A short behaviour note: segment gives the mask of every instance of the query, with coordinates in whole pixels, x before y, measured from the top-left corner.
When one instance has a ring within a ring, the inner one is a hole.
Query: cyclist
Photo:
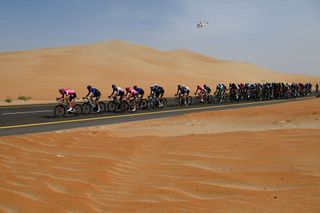
[[[111,95],[108,97],[111,98],[111,97],[116,98],[117,96],[121,97],[119,99],[121,102],[123,98],[125,94],[125,93],[123,89],[119,87],[114,84],[112,86],[113,91]]]
[[[136,96],[138,96],[138,92],[135,90],[129,87],[126,87],[126,92],[125,96],[126,96],[128,100],[132,99],[134,104],[134,107],[132,111],[136,111],[136,107],[137,103],[136,101],[138,97]]]
[[[200,100],[201,104],[204,100],[205,95],[206,97],[207,92],[205,88],[203,86],[197,85],[197,88],[195,93],[193,94],[195,95],[199,94]],[[199,90],[199,93],[198,92]]]
[[[207,93],[207,95],[210,95],[211,92],[211,88],[205,84],[203,86]]]
[[[156,85],[151,85],[150,88],[150,97],[163,98],[164,93],[165,91],[163,87],[159,85],[155,84]]]
[[[88,98],[89,95],[89,99],[93,102],[94,102],[96,107],[97,107],[97,111],[95,112],[99,113],[100,111],[99,100],[101,96],[101,92],[96,88],[94,88],[90,85],[87,86],[88,92],[88,94],[84,97],[82,98]],[[95,98],[95,100],[92,99]]]
[[[140,100],[143,98],[144,94],[144,90],[142,88],[138,88],[136,85],[132,88],[138,92],[138,95],[137,95]]]
[[[162,104],[159,99],[162,99],[165,91],[163,87],[159,85],[155,84],[150,86],[150,93],[149,97],[151,97],[155,98],[157,106],[158,104],[160,108],[161,107],[163,106],[163,102]]]
[[[178,92],[174,95],[177,96],[180,98],[182,95],[184,98],[184,104],[187,104],[187,97],[189,97],[190,90],[189,87],[188,87],[184,85],[178,85],[177,91]]]
[[[177,92],[175,96],[179,96],[178,97],[184,96],[188,97],[190,92],[190,91],[189,87],[188,87],[184,85],[178,85]]]
[[[75,99],[77,96],[75,91],[70,89],[67,89],[61,88],[60,87],[59,92],[62,96],[56,99],[58,100],[62,100],[64,99],[68,103],[69,109],[66,111],[70,112],[73,111],[73,110]]]

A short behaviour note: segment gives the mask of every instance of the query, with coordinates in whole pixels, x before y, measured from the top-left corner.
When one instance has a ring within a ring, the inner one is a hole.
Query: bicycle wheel
[[[128,110],[129,112],[133,112],[134,108],[136,112],[138,109],[139,111],[139,106],[135,106],[135,105],[133,101],[130,101],[128,104]]]
[[[161,109],[163,109],[165,106],[165,101],[164,100],[160,98],[159,101],[159,106],[157,106]]]
[[[148,105],[148,100],[146,99],[142,99],[140,103],[141,107],[141,109],[147,109]]]
[[[120,105],[120,110],[123,112],[127,112],[129,108],[129,105],[127,101],[122,101]]]
[[[214,99],[212,95],[209,95],[207,98],[207,102],[209,103],[213,103],[214,101]]]
[[[82,106],[80,104],[76,104],[74,107],[73,112],[71,112],[75,115],[79,115],[82,114]]]
[[[197,96],[196,98],[195,96],[194,103],[195,104],[200,104],[201,101],[199,96]]]
[[[115,112],[117,107],[117,103],[116,105],[115,101],[111,101],[107,104],[107,108],[109,112]]]
[[[101,102],[99,102],[100,112],[98,113],[104,113],[106,111],[106,107],[105,103]]]
[[[147,108],[150,109],[154,109],[155,107],[155,100],[153,99],[149,99],[147,103]]]
[[[190,96],[188,96],[187,99],[187,104],[190,105],[192,104],[193,98]]]
[[[87,115],[92,112],[92,108],[90,104],[87,102],[85,103],[83,103],[82,106],[82,111],[84,115]]]
[[[167,105],[167,99],[165,98],[161,98],[163,106],[166,107]]]
[[[183,102],[184,98],[179,98],[178,96],[175,100],[175,105],[183,105],[183,104],[184,100]]]
[[[66,110],[66,108],[61,104],[54,107],[54,113],[55,117],[61,117],[65,116]]]

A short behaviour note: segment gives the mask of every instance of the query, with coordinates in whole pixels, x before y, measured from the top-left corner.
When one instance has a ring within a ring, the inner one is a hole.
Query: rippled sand
[[[115,212],[119,213],[138,212],[288,212],[320,212],[320,127],[303,125],[296,129],[262,130],[252,129],[228,132],[201,134],[188,134],[188,128],[183,135],[179,129],[179,134],[170,136],[147,136],[125,137],[125,129],[120,136],[120,131],[115,132],[113,127],[91,128],[21,136],[0,137],[0,212]],[[302,103],[292,103],[289,108],[282,105],[269,106],[266,112],[270,120],[266,124],[286,119],[286,113],[300,104],[309,106],[319,102],[306,101]],[[246,113],[259,111],[262,107],[232,110],[228,112],[246,123]],[[145,123],[145,129],[151,128],[147,121],[128,125],[116,125],[117,128],[139,128]],[[304,113],[309,113],[311,118],[317,118],[318,108],[304,107]],[[226,112],[214,112],[214,116],[206,115],[206,120],[224,118]],[[187,115],[187,120],[199,118],[199,114]],[[263,122],[258,123],[259,112],[254,122],[261,127],[265,126]],[[148,122],[170,122],[173,118],[160,120]],[[306,119],[301,115],[297,122],[303,123]],[[169,132],[175,127],[168,125]],[[249,116],[249,123],[254,121]]]

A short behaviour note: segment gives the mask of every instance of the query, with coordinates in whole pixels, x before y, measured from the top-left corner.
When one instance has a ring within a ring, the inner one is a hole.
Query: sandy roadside
[[[30,135],[5,137],[0,137],[0,211],[11,212],[176,212],[320,212],[320,144],[319,99],[276,105],[214,112],[198,113],[158,120],[74,130]]]

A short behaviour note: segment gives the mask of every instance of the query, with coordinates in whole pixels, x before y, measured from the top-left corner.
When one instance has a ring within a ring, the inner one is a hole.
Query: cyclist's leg
[[[162,99],[164,94],[164,92],[163,90],[160,94],[160,98]]]
[[[184,92],[183,95],[184,104],[186,105],[187,103],[187,98],[189,93],[188,92]]]
[[[67,111],[71,111],[74,110],[75,102],[76,95],[74,94],[75,95],[70,95],[69,98],[69,110]]]
[[[69,112],[72,111],[73,107],[72,106],[72,97],[73,96],[69,95],[67,97],[66,95],[66,100],[69,108],[68,109]]]
[[[94,94],[91,94],[89,97],[89,102],[92,107],[96,107],[92,105],[95,104],[95,100],[93,98],[95,97]]]
[[[204,92],[201,92],[199,93],[200,97],[200,101],[203,102],[204,96]]]
[[[157,92],[155,95],[156,106],[162,107],[160,101],[160,94],[162,93]]]
[[[97,96],[94,96],[95,98],[94,102],[95,100],[95,104],[97,108],[97,112],[100,112],[100,109],[99,100],[101,96],[102,95]]]
[[[138,100],[137,102],[138,95],[132,95],[133,105],[133,110],[131,111],[136,111],[137,105]]]

